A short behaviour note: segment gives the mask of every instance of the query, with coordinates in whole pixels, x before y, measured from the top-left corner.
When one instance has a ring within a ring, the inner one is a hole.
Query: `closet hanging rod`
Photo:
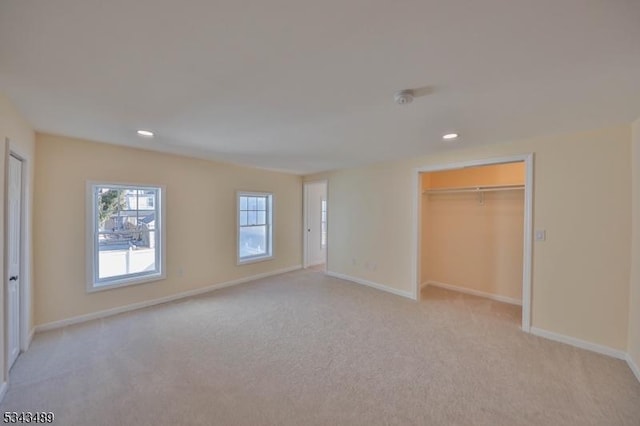
[[[486,186],[464,187],[449,188],[431,189],[424,190],[424,194],[435,194],[458,193],[472,193],[485,192],[502,191],[519,190],[524,189],[524,185],[519,184],[515,185],[508,185]]]

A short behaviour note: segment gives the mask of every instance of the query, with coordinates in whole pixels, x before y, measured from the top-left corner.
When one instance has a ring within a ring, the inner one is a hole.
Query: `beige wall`
[[[415,167],[535,152],[534,203],[534,228],[547,230],[547,241],[534,244],[532,296],[532,326],[621,350],[627,349],[631,217],[630,186],[631,179],[630,154],[631,127],[627,125],[593,131],[526,140],[505,144],[457,150],[426,157],[308,176],[308,180],[329,178],[329,266],[331,271],[376,282],[404,292],[413,292],[416,284],[412,282],[413,222],[415,215],[413,207]],[[366,261],[376,263],[376,270],[364,267]]]
[[[37,163],[35,194],[35,238],[36,324],[43,324],[76,316],[158,298],[231,280],[301,265],[302,185],[299,176],[241,167],[225,164],[62,137],[38,134],[37,139]],[[155,282],[114,289],[88,294],[85,289],[85,186],[86,180],[166,185],[166,223],[167,279]],[[274,192],[274,249],[275,259],[236,267],[236,190]],[[181,267],[184,275],[177,275]]]
[[[33,179],[33,166],[35,143],[35,135],[33,129],[23,118],[7,97],[0,93],[0,136],[2,144],[0,151],[0,194],[2,194],[2,205],[0,209],[0,235],[3,242],[0,246],[0,270],[2,270],[2,283],[6,277],[6,272],[4,266],[4,243],[5,239],[4,218],[5,192],[5,171],[8,151],[19,155],[25,162],[27,180],[25,183],[27,196],[24,207],[28,217],[25,227],[25,238],[27,242],[27,251],[31,250],[30,241],[32,218],[30,213],[33,199],[32,183]],[[4,292],[0,292],[0,330],[4,330]],[[21,285],[28,287],[32,274],[32,270],[22,271]],[[5,359],[5,346],[4,337],[1,337],[0,353],[0,365],[4,365]],[[32,330],[33,316],[30,323],[26,325],[27,330]],[[28,295],[31,306],[33,292]]]
[[[632,229],[632,257],[631,284],[629,300],[629,323],[628,346],[628,352],[635,365],[640,368],[640,118],[633,123],[632,130],[632,204],[633,202],[632,215],[633,220]]]
[[[524,190],[511,190],[496,192],[484,192],[482,204],[477,193],[453,193],[442,194],[434,193],[422,196],[421,257],[421,283],[434,281],[518,300],[522,298],[524,210]],[[422,174],[422,189],[511,184],[524,184],[524,162],[438,172]]]

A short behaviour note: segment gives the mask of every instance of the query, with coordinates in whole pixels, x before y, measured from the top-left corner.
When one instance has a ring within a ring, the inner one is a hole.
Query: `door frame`
[[[325,252],[325,263],[324,272],[328,272],[329,254],[329,212],[330,208],[328,199],[329,197],[329,184],[327,179],[320,179],[322,180],[304,181],[303,184],[303,255],[303,269],[311,266],[308,261],[308,224],[308,185],[323,183],[325,186],[325,193],[327,200],[327,238]]]
[[[534,170],[534,153],[527,153],[518,155],[474,160],[451,163],[444,163],[433,165],[427,165],[414,169],[413,178],[413,208],[412,259],[412,279],[414,283],[414,300],[420,300],[420,295],[421,259],[421,224],[422,210],[420,177],[422,173],[460,169],[472,167],[495,165],[518,162],[524,162],[525,166],[524,211],[523,271],[522,278],[522,322],[521,327],[524,332],[531,333],[532,271],[533,244],[533,204]]]
[[[5,138],[5,176],[4,189],[5,193],[4,212],[4,224],[5,235],[8,230],[8,208],[9,164],[11,156],[22,162],[21,173],[21,219],[20,242],[20,283],[18,295],[19,299],[19,348],[21,353],[27,351],[33,336],[33,331],[30,327],[31,323],[31,266],[32,262],[30,237],[31,231],[30,213],[31,209],[29,194],[31,185],[30,174],[31,161],[28,154],[24,153],[20,148],[11,143],[10,138]],[[4,355],[5,361],[3,365],[5,381],[8,377],[8,323],[7,319],[8,309],[8,272],[3,278],[4,314]],[[4,237],[4,264],[8,265],[8,240]]]

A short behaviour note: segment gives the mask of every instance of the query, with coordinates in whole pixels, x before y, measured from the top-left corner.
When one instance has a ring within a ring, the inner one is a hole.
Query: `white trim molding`
[[[379,290],[410,299],[415,300],[413,293],[409,291],[405,291],[393,288],[388,286],[363,279],[343,274],[330,271],[326,271],[326,275],[336,278],[344,280],[374,288]]]
[[[8,383],[9,382],[5,381],[0,385],[0,402],[2,402],[8,390]]]
[[[302,269],[301,265],[294,266],[273,271],[250,276],[196,289],[191,290],[160,298],[109,309],[42,324],[35,327],[36,333],[60,328],[71,325],[108,317],[127,312],[145,308],[186,298],[199,295],[224,288],[241,284],[256,280]]]
[[[625,359],[629,367],[639,382],[640,380],[640,368],[634,361],[629,353],[626,354],[626,359]]]
[[[23,351],[26,352],[29,348],[33,339],[34,335],[36,331],[35,327],[33,328],[32,328],[28,335],[28,336],[25,347]]]
[[[628,361],[629,359],[626,352],[602,345],[590,342],[542,329],[535,327],[531,327],[531,334],[544,338],[576,347],[582,349],[619,359]]]
[[[430,286],[437,287],[457,292],[485,298],[500,302],[506,303],[514,305],[522,306],[522,301],[517,299],[505,296],[485,292],[464,287],[449,284],[435,281],[428,281],[424,283],[423,282],[422,286]]]

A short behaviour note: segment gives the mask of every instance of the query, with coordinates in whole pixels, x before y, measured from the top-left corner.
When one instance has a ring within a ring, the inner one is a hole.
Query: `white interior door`
[[[306,234],[305,257],[305,267],[322,264],[326,263],[327,221],[327,186],[326,182],[319,182],[305,184],[305,230]]]
[[[19,297],[21,254],[21,219],[22,197],[22,161],[10,155],[8,173],[8,235],[8,251],[7,256],[8,260],[7,271],[8,275],[7,302],[7,318],[8,344],[7,351],[8,369],[12,366],[20,352],[19,333],[20,326],[19,321]]]

